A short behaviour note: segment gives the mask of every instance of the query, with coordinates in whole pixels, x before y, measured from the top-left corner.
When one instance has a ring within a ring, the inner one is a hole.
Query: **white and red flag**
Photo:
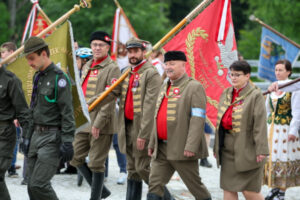
[[[228,68],[230,64],[238,59],[237,54],[237,50],[231,13],[231,0],[215,0],[197,16],[163,47],[166,51],[175,50],[180,50],[185,52],[188,61],[186,66],[186,70],[189,75],[200,82],[205,89],[207,97],[207,119],[210,124],[215,126],[217,117],[217,108],[220,96],[225,88],[229,87],[230,83],[227,79]]]
[[[132,37],[138,37],[128,18],[127,17],[122,8],[118,7],[120,8],[117,8],[115,13],[113,29],[112,36],[112,41],[113,39],[111,50],[111,56],[113,60],[117,60],[118,63],[120,68],[126,67],[128,64],[128,59],[126,55],[125,43]]]
[[[46,28],[50,25],[50,24],[41,13],[42,12],[38,11],[42,9],[40,8],[37,0],[31,0],[31,1],[33,4],[32,8],[28,16],[25,26],[22,38],[22,44],[24,43],[26,39],[32,36],[36,36],[37,35]],[[51,30],[50,32],[46,34],[46,36],[50,34],[51,34]]]

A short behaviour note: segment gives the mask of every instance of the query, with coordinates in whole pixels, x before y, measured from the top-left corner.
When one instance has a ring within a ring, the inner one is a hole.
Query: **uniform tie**
[[[41,76],[45,75],[44,74],[43,72],[39,72],[36,76],[34,80],[33,88],[32,93],[31,101],[30,106],[30,108],[34,108],[37,102],[37,94],[38,82]]]

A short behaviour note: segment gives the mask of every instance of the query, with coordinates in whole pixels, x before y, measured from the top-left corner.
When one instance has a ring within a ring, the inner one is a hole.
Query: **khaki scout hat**
[[[129,39],[126,43],[126,49],[133,48],[142,48],[140,49],[145,50],[148,44],[151,44],[147,41],[143,40],[133,37]]]
[[[38,37],[30,37],[25,43],[24,48],[24,52],[25,56],[34,52],[40,49],[48,46],[48,44],[46,44],[44,40]]]

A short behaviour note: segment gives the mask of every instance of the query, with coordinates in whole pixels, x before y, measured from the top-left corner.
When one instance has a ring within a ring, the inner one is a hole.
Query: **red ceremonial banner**
[[[231,4],[230,0],[215,0],[202,12],[183,29],[163,47],[166,51],[175,50],[179,50],[185,52],[188,61],[186,67],[188,75],[199,81],[205,89],[207,97],[207,119],[210,125],[216,126],[217,113],[217,109],[220,96],[224,89],[231,86],[227,78],[228,68],[233,61],[237,60],[237,52],[233,26],[231,12]]]
[[[49,25],[41,14],[39,13],[35,21],[33,29],[32,34],[31,36],[35,36],[39,34],[42,31],[48,27]],[[46,35],[46,36],[51,34],[51,32],[48,32]]]

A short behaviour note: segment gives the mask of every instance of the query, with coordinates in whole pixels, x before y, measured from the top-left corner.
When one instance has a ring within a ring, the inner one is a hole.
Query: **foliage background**
[[[248,20],[248,16],[252,14],[299,44],[300,40],[299,34],[300,30],[300,1],[292,0],[269,0],[265,1],[249,0],[231,0],[232,4],[232,12],[239,52],[247,59],[258,59],[260,47],[260,41],[261,27],[258,23]],[[119,0],[120,3],[140,38],[148,40],[154,44],[160,39],[175,25],[193,9],[202,0]],[[81,46],[88,46],[89,35],[96,30],[104,30],[111,34],[112,30],[114,13],[116,8],[113,0],[92,0],[92,9],[82,9],[70,17],[73,27],[75,37]],[[19,46],[26,20],[32,6],[30,0],[0,0],[0,11],[1,15],[0,22],[0,43],[7,41],[15,41]],[[53,22],[73,7],[80,0],[39,0],[40,5]]]

